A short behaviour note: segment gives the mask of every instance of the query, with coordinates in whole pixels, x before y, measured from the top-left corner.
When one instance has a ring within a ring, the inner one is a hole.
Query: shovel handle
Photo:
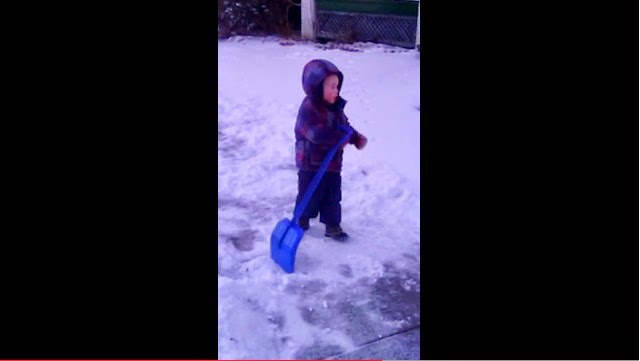
[[[340,128],[347,133],[334,145],[325,158],[305,194],[301,202],[295,210],[292,223],[297,224],[303,212],[306,208],[311,197],[318,186],[331,161],[335,155],[339,147],[349,139],[353,135],[353,130],[351,127],[341,126]]]

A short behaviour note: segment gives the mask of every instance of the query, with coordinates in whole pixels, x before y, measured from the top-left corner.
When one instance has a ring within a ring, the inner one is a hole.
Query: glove
[[[360,134],[359,135],[358,140],[355,145],[358,150],[359,150],[363,149],[366,145],[368,141],[366,137],[364,135]]]

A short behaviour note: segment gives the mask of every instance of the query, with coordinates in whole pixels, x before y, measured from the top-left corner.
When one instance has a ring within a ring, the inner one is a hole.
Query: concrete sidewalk
[[[419,270],[398,268],[392,264],[386,264],[383,276],[373,281],[366,279],[359,280],[349,289],[344,289],[342,295],[328,295],[335,300],[333,309],[328,311],[321,308],[310,311],[301,308],[302,318],[311,325],[339,331],[351,338],[356,345],[356,349],[346,350],[337,345],[325,344],[315,344],[300,350],[294,358],[303,359],[420,359],[420,317]],[[307,285],[307,291],[313,285]],[[417,287],[409,287],[410,283]]]
[[[418,326],[414,328],[402,331],[398,333],[363,346],[360,349],[331,357],[328,359],[359,359],[416,360],[420,360],[420,328]]]

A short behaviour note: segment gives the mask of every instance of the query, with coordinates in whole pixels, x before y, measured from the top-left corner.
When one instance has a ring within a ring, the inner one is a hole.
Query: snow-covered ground
[[[419,112],[419,55],[417,51],[370,43],[336,47],[308,42],[285,42],[275,38],[236,37],[218,42],[218,225],[218,359],[399,358],[419,358],[420,225]],[[345,149],[343,172],[343,228],[351,237],[345,244],[323,238],[324,226],[313,219],[298,249],[295,274],[285,274],[270,258],[270,233],[281,218],[291,218],[297,189],[293,129],[298,108],[304,96],[301,83],[302,68],[309,61],[317,58],[329,59],[346,75],[341,94],[348,102],[345,111],[352,125],[370,139],[367,147],[360,151],[351,145]]]

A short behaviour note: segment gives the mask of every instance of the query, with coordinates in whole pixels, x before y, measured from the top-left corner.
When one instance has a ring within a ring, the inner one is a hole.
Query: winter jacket
[[[303,68],[302,84],[306,95],[299,109],[295,126],[296,150],[296,165],[299,169],[317,171],[329,151],[346,133],[340,128],[340,124],[352,128],[343,110],[346,104],[346,100],[339,96],[334,104],[328,104],[323,99],[323,81],[330,75],[338,75],[338,91],[343,85],[343,75],[334,64],[325,60],[312,60]],[[329,165],[327,171],[340,172],[342,167],[343,150],[339,149]],[[349,144],[356,144],[360,139],[359,133],[353,129],[353,134],[349,140]]]

